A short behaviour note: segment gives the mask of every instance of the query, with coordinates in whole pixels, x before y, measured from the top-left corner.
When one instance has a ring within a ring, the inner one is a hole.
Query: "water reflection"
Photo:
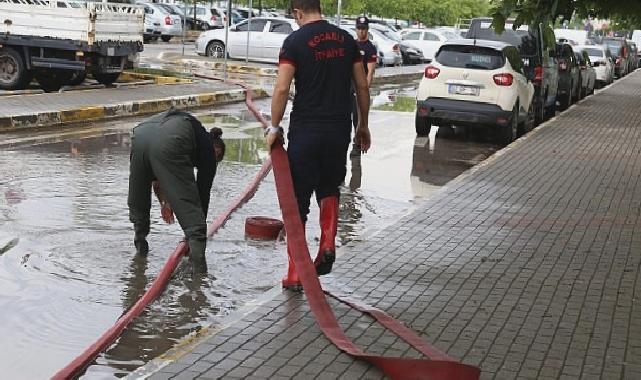
[[[501,147],[487,143],[482,143],[453,139],[421,137],[417,137],[414,141],[412,167],[411,176],[421,182],[430,185],[439,187],[444,185],[468,169],[484,160]]]
[[[179,286],[170,287],[170,292],[178,292],[170,309],[156,305],[149,307],[136,319],[128,326],[116,343],[112,346],[100,357],[95,366],[90,367],[89,373],[104,372],[113,372],[115,376],[125,375],[152,359],[168,351],[183,337],[199,329],[202,324],[208,319],[208,315],[220,313],[219,307],[211,305],[206,294],[212,292],[210,279],[204,275],[192,275],[187,259],[182,261],[174,275],[174,281],[179,281]],[[155,276],[147,273],[148,258],[134,255],[127,272],[120,278],[125,288],[121,291],[123,314],[131,308],[144,293],[150,283],[154,280]],[[134,360],[122,360],[125,358],[137,358]]]

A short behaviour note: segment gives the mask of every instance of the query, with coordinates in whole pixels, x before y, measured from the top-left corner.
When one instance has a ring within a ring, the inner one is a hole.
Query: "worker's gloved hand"
[[[165,202],[161,207],[161,215],[163,220],[168,224],[172,224],[176,221],[175,220],[172,208],[168,202]]]
[[[279,126],[277,127],[272,126],[265,129],[265,135],[266,145],[271,149],[275,144],[279,144],[284,145],[285,141],[284,140],[284,133],[283,128]]]

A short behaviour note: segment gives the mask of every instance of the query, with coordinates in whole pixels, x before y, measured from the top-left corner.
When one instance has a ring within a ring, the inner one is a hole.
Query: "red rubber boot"
[[[322,199],[320,203],[320,218],[321,236],[318,253],[314,262],[316,269],[318,275],[324,275],[330,273],[335,259],[335,240],[337,232],[338,216],[339,205],[337,196],[331,196]]]
[[[289,251],[289,245],[288,248],[288,270],[286,276],[282,280],[282,287],[286,289],[298,291],[302,289],[302,285],[300,281],[299,277],[295,269],[294,263],[291,258],[291,255]]]

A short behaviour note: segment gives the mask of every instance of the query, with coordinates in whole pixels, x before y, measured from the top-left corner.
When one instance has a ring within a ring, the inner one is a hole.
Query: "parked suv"
[[[580,68],[571,45],[566,43],[561,44],[557,44],[558,68],[559,75],[558,86],[558,91],[559,105],[562,111],[570,107],[570,105],[579,99],[581,88]]]
[[[524,25],[517,30],[513,30],[513,20],[506,20],[505,29],[502,34],[497,34],[491,26],[492,18],[474,18],[471,22],[465,38],[472,39],[502,41],[517,47],[523,60],[525,76],[533,83],[535,89],[534,104],[536,125],[555,114],[558,77],[558,67],[555,58],[555,46],[547,43],[550,39],[554,40],[552,29],[542,24],[537,25],[534,29]],[[548,38],[543,38],[547,32]]]
[[[438,51],[433,62],[425,68],[424,76],[417,92],[417,107],[415,123],[417,135],[428,135],[433,124],[440,128],[451,129],[453,125],[460,126],[492,126],[498,129],[501,142],[508,144],[520,134],[525,133],[533,127],[534,120],[533,107],[534,86],[525,76],[523,62],[516,47],[498,41],[460,40],[444,43]]]
[[[614,59],[615,67],[615,75],[620,78],[628,74],[628,64],[629,48],[624,38],[614,37],[608,37],[602,39],[602,44],[606,46],[609,50]]]

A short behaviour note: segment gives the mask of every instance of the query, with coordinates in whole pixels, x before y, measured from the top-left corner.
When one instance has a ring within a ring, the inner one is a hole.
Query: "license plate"
[[[478,96],[481,89],[477,86],[459,85],[451,84],[449,85],[448,86],[448,91],[450,94],[467,95]]]

